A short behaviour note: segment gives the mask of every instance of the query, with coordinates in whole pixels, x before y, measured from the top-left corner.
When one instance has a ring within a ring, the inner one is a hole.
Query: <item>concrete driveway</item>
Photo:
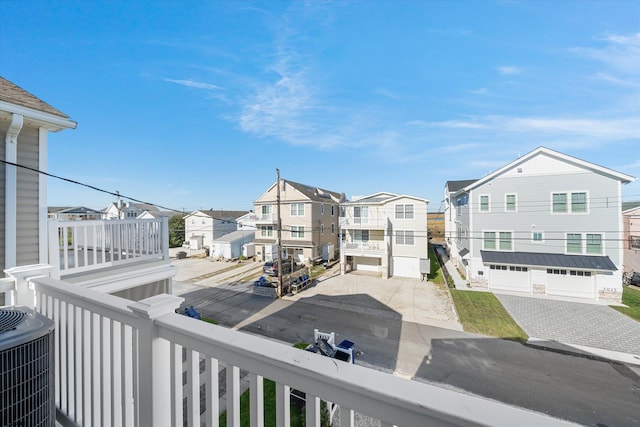
[[[574,302],[497,293],[496,296],[514,319],[532,339],[546,340],[570,345],[580,349],[607,357],[611,355],[606,352],[624,353],[631,356],[631,360],[640,365],[640,323],[624,315],[605,305]]]
[[[444,288],[439,287],[433,283],[416,279],[395,277],[388,279],[354,273],[339,275],[339,265],[335,265],[324,275],[320,277],[316,285],[292,296],[286,296],[282,299],[295,301],[307,299],[321,305],[322,295],[331,297],[331,303],[335,308],[335,296],[346,295],[351,296],[349,304],[340,304],[342,309],[363,313],[372,313],[373,308],[353,303],[355,295],[366,295],[397,312],[402,316],[402,321],[462,331],[462,327],[458,320],[449,292]]]

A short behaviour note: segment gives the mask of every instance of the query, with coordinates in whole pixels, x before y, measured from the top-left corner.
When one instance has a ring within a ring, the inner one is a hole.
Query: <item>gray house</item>
[[[622,292],[623,230],[621,218],[621,185],[634,181],[634,177],[545,148],[540,147],[479,180],[449,182],[445,187],[445,199],[447,220],[445,234],[451,257],[472,284],[499,290],[620,301]]]

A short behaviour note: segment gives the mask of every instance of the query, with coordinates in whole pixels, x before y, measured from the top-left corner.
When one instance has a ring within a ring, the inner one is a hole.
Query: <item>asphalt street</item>
[[[316,296],[296,301],[275,300],[252,295],[247,288],[207,287],[182,294],[186,306],[192,305],[203,315],[214,319],[224,326],[290,343],[313,341],[313,328],[337,334],[337,340],[348,339],[355,342],[358,355],[356,363],[376,369],[403,375],[418,381],[427,382],[526,408],[585,425],[600,426],[627,426],[640,425],[640,378],[638,369],[617,363],[599,361],[532,348],[517,342],[493,339],[473,334],[403,321],[400,314],[366,295]],[[366,305],[373,308],[366,313],[344,310],[350,305]],[[408,357],[421,361],[415,369],[398,361]],[[341,309],[331,308],[333,300]]]

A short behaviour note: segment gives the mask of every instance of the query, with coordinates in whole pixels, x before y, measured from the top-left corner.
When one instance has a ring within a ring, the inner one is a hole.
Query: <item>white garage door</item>
[[[354,257],[353,262],[354,270],[364,271],[379,272],[380,270],[379,265],[380,267],[380,259],[371,257]]]
[[[592,298],[596,297],[595,288],[594,276],[576,276],[568,274],[568,270],[566,274],[547,274],[547,280],[546,293],[549,295],[553,295],[574,297],[583,298]]]
[[[394,276],[416,278],[420,278],[419,259],[406,257],[393,257],[392,262],[392,270],[391,275]]]
[[[493,289],[514,291],[521,292],[530,292],[531,290],[529,271],[517,271],[497,269],[489,269],[489,288]]]

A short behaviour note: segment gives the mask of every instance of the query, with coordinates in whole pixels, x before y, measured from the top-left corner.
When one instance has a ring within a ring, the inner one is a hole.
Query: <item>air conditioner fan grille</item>
[[[21,311],[7,310],[0,310],[0,333],[13,330],[29,315],[25,312]]]

